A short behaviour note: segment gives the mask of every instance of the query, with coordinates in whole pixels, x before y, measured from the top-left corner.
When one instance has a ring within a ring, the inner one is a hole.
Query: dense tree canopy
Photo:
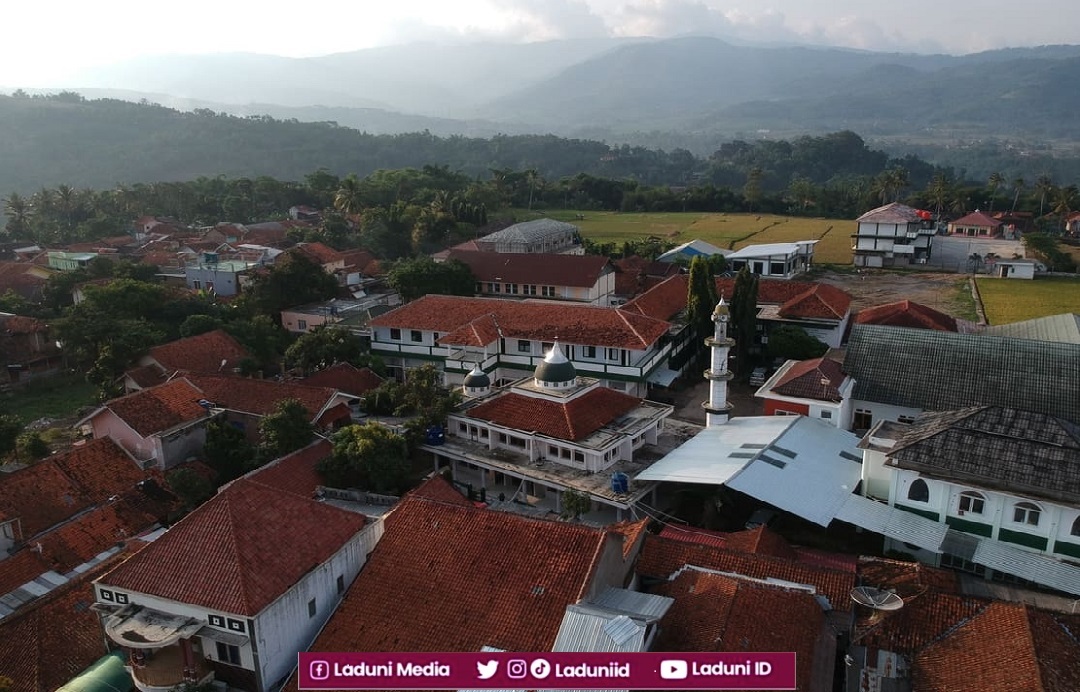
[[[407,439],[382,425],[372,422],[363,425],[355,424],[342,428],[333,436],[333,456],[319,463],[318,470],[328,486],[341,488],[359,488],[381,493],[395,493],[405,489],[410,469]]]

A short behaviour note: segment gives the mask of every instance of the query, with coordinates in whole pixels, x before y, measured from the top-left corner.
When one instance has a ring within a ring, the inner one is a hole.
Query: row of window
[[[410,341],[417,343],[423,343],[423,333],[419,330],[410,330]],[[402,330],[397,328],[390,328],[390,339],[393,341],[402,341]]]
[[[556,297],[556,286],[542,286],[525,284],[521,285],[514,283],[505,283],[489,282],[485,284],[478,283],[476,286],[477,293],[490,293],[494,294],[519,295],[519,288],[521,295],[532,296],[540,295],[544,297]]]
[[[1042,508],[1031,502],[1024,501],[1016,503],[1013,507],[1012,522],[1038,528],[1041,520]],[[973,491],[965,491],[960,494],[957,513],[961,516],[968,515],[984,515],[987,500],[983,494]],[[923,503],[929,502],[929,488],[924,479],[916,479],[909,487],[907,495],[908,500]],[[1073,521],[1070,533],[1075,536],[1080,536],[1080,516]]]

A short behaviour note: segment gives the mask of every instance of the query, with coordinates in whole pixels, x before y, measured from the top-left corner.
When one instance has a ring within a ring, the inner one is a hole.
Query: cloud
[[[525,40],[541,40],[600,37],[610,35],[610,30],[603,18],[594,12],[585,0],[498,0],[497,7],[510,20],[505,32],[510,35],[516,35]]]

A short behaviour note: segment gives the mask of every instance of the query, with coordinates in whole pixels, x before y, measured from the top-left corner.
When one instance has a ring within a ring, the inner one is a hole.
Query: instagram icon
[[[330,670],[329,664],[323,660],[310,661],[309,672],[311,679],[316,680],[325,680],[329,678]]]
[[[511,659],[507,665],[507,677],[514,679],[522,679],[526,677],[528,673],[528,665],[527,661],[519,659]]]

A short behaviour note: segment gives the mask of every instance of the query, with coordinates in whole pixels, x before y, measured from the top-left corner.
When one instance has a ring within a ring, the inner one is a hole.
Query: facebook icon
[[[330,667],[326,661],[320,660],[310,661],[309,670],[310,678],[314,680],[324,680],[328,679],[330,672]]]

